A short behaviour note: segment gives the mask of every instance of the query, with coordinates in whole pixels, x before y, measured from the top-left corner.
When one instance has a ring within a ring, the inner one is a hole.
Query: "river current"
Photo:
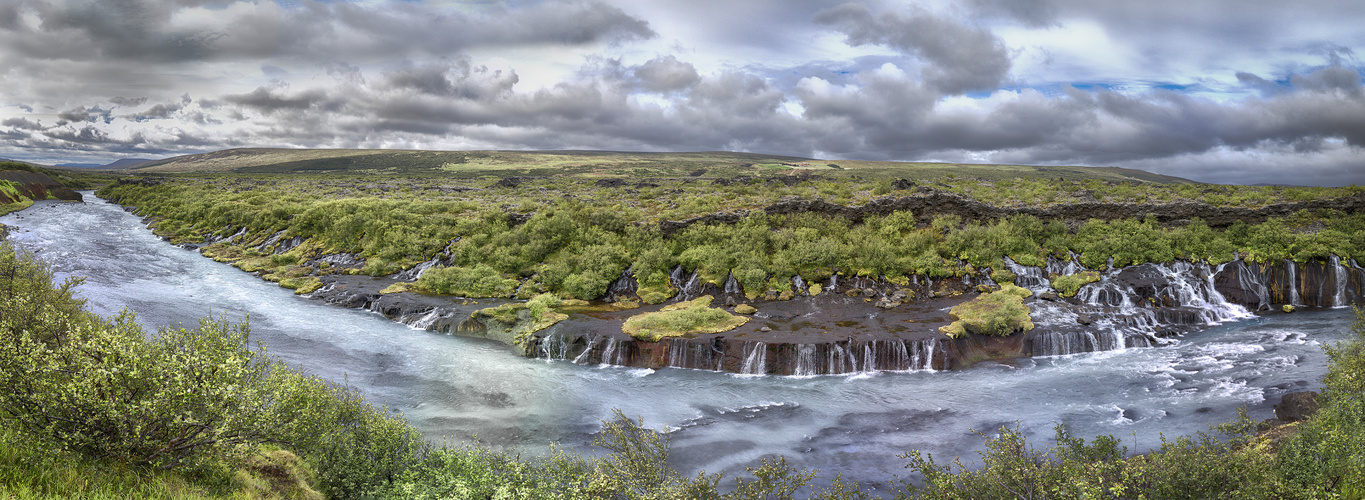
[[[1326,368],[1322,345],[1342,338],[1353,317],[1348,309],[1307,310],[1228,323],[1186,335],[1170,346],[982,363],[965,371],[927,371],[808,377],[752,376],[679,369],[652,370],[576,364],[519,357],[502,344],[416,330],[369,312],[328,306],[156,238],[136,217],[85,192],[87,203],[38,202],[26,210],[0,218],[11,230],[10,239],[48,261],[60,277],[85,276],[78,293],[96,313],[111,316],[127,306],[149,330],[166,324],[192,326],[209,314],[250,322],[253,338],[291,366],[360,388],[370,400],[402,412],[430,439],[464,443],[476,440],[491,446],[534,454],[555,441],[572,450],[589,451],[592,435],[616,408],[652,427],[671,431],[674,465],[688,475],[700,469],[736,475],[765,456],[784,455],[795,465],[881,487],[896,476],[908,476],[898,455],[917,447],[942,462],[957,457],[973,463],[983,441],[972,429],[989,434],[1003,425],[1019,425],[1041,448],[1049,445],[1055,423],[1065,423],[1075,436],[1115,435],[1133,452],[1159,447],[1161,437],[1191,434],[1235,417],[1236,408],[1244,404],[1256,420],[1273,417],[1272,407],[1283,393],[1318,388]]]

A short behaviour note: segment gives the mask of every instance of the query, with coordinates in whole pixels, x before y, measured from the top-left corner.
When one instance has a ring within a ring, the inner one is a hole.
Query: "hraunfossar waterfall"
[[[1352,319],[1347,305],[1360,299],[1365,273],[1354,261],[1202,264],[1182,262],[1094,270],[1100,277],[1070,297],[1054,297],[1048,277],[1079,272],[1074,260],[1031,267],[1008,262],[1019,286],[1029,289],[1035,331],[996,339],[952,339],[937,333],[954,298],[934,295],[945,284],[917,281],[907,288],[919,298],[894,307],[896,288],[874,279],[834,276],[815,297],[760,302],[754,320],[734,332],[652,343],[638,342],[599,327],[628,313],[595,303],[541,333],[527,351],[517,353],[469,313],[501,303],[373,292],[401,278],[338,278],[309,298],[156,238],[140,218],[86,193],[86,203],[37,202],[35,207],[0,218],[13,242],[37,252],[61,276],[84,276],[79,293],[93,311],[107,316],[128,308],[148,327],[193,323],[208,314],[251,323],[252,335],[288,364],[360,388],[371,400],[402,412],[431,439],[483,443],[537,454],[552,442],[583,451],[614,408],[670,433],[677,468],[737,474],[763,457],[783,455],[795,465],[875,485],[903,471],[899,454],[918,448],[943,460],[974,460],[984,434],[1015,423],[1031,437],[1047,441],[1055,424],[1066,424],[1074,436],[1114,435],[1135,452],[1160,446],[1160,437],[1192,434],[1234,417],[1239,405],[1261,420],[1284,393],[1315,389],[1327,363],[1321,347],[1343,336]],[[699,284],[695,274],[678,268],[673,275],[683,299],[710,293],[723,301],[741,292],[731,278],[721,286]],[[951,284],[968,292],[986,278],[968,278]],[[1278,303],[1303,306],[1293,314],[1279,313]],[[628,293],[631,283],[623,279],[612,293]],[[805,291],[811,286],[798,277],[793,289]],[[281,236],[271,245],[298,245]],[[333,255],[334,264],[345,265],[346,255]]]

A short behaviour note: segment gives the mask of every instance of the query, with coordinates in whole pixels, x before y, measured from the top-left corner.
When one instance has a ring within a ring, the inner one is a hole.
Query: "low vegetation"
[[[730,314],[722,309],[709,307],[714,297],[707,295],[688,301],[668,305],[655,312],[644,313],[630,317],[624,323],[622,327],[623,332],[637,339],[649,342],[657,342],[664,338],[683,337],[706,333],[718,333],[732,330],[748,322],[747,317]]]
[[[1035,326],[1031,320],[1029,308],[1023,304],[1023,299],[1031,296],[1032,292],[1009,283],[1004,283],[999,290],[982,294],[970,300],[952,307],[950,311],[951,324],[940,328],[942,332],[954,338],[966,337],[967,333],[998,336],[1006,336],[1019,331],[1031,331]]]
[[[1078,273],[1066,275],[1053,275],[1049,277],[1052,286],[1062,297],[1071,297],[1075,295],[1081,287],[1087,284],[1099,281],[1100,277],[1099,273],[1092,271],[1083,271]]]
[[[717,287],[732,276],[749,299],[793,293],[793,277],[815,284],[833,275],[866,276],[901,285],[914,276],[937,279],[1005,269],[1005,256],[1023,265],[1040,266],[1050,258],[1073,259],[1091,269],[1179,259],[1220,263],[1240,257],[1259,262],[1291,259],[1302,263],[1335,257],[1365,259],[1365,214],[1307,210],[1255,224],[1238,222],[1216,230],[1198,218],[1177,223],[1146,219],[1045,220],[1025,214],[975,221],[948,212],[930,217],[903,210],[851,218],[834,211],[763,211],[780,203],[827,203],[856,207],[879,199],[879,190],[900,197],[915,193],[887,180],[861,179],[839,170],[840,178],[762,178],[700,181],[690,177],[637,180],[627,184],[601,183],[568,175],[541,178],[337,177],[216,175],[109,185],[98,193],[154,218],[153,230],[176,243],[203,244],[206,238],[239,237],[205,246],[204,253],[305,290],[318,284],[306,277],[340,273],[390,274],[438,258],[444,263],[424,273],[414,287],[427,292],[474,297],[529,297],[543,293],[584,300],[600,299],[618,277],[633,276],[642,303],[663,303],[679,291],[670,276],[678,266]],[[986,180],[944,178],[934,184],[937,189],[1004,206],[1043,204],[1031,190],[1084,191],[1086,197],[1121,203],[1137,201],[1201,201],[1223,206],[1260,206],[1267,203],[1347,196],[1362,192],[1361,188],[1222,187],[1183,184],[1113,183],[1097,180]],[[358,256],[357,266],[327,269],[318,258],[338,253]],[[305,241],[295,248],[265,245],[276,234]],[[1228,198],[1258,192],[1251,203]],[[1054,204],[1081,203],[1068,194]]]

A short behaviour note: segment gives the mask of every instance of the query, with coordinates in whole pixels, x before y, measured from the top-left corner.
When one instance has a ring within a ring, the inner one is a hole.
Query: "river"
[[[1192,434],[1234,417],[1237,406],[1246,405],[1254,419],[1272,418],[1272,406],[1284,392],[1318,388],[1326,360],[1321,347],[1342,337],[1353,319],[1349,309],[1314,310],[1242,320],[1183,336],[1175,345],[979,364],[969,370],[806,377],[752,376],[678,369],[653,370],[583,365],[519,357],[501,344],[415,330],[368,312],[325,305],[158,239],[134,216],[85,192],[87,203],[39,202],[24,211],[0,217],[0,222],[11,227],[11,240],[38,253],[62,276],[85,276],[78,294],[94,312],[107,316],[129,307],[144,325],[193,324],[208,314],[251,322],[252,336],[289,365],[360,388],[370,400],[403,412],[428,438],[460,443],[475,439],[491,446],[531,453],[543,452],[552,441],[582,451],[615,407],[655,428],[671,430],[674,465],[686,473],[728,471],[732,476],[765,456],[785,455],[792,464],[883,488],[894,475],[907,476],[900,454],[918,447],[942,462],[958,456],[971,463],[983,442],[972,430],[987,432],[1016,423],[1041,446],[1049,445],[1055,423],[1065,423],[1076,436],[1115,435],[1133,452],[1160,446],[1160,436]]]

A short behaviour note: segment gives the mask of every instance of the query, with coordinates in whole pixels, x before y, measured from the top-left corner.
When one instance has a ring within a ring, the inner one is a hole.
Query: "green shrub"
[[[417,286],[421,289],[433,293],[471,297],[508,297],[514,292],[518,284],[517,280],[504,278],[500,272],[487,265],[480,264],[471,268],[457,267],[442,267],[429,269],[417,280]]]

